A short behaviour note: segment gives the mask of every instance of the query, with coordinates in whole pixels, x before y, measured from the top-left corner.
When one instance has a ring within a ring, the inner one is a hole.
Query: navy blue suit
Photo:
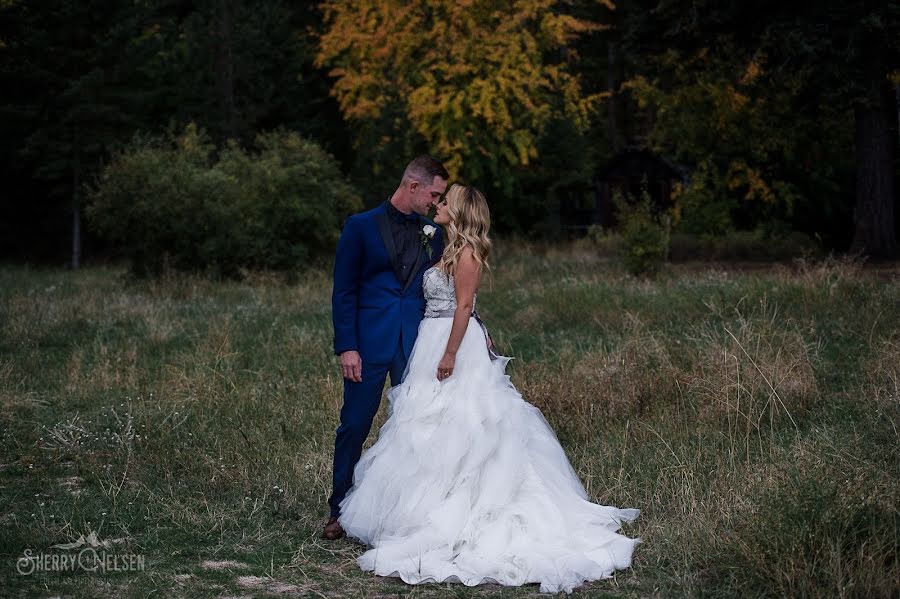
[[[379,406],[386,377],[390,374],[392,386],[399,384],[416,339],[425,308],[422,279],[425,270],[436,262],[443,250],[440,228],[424,217],[419,217],[419,228],[429,224],[435,227],[436,233],[428,243],[432,249],[430,258],[423,244],[419,243],[418,256],[408,279],[403,284],[386,206],[382,204],[372,210],[349,217],[345,223],[336,252],[332,301],[335,354],[354,349],[359,352],[362,362],[362,382],[358,383],[344,379],[344,393],[339,426],[336,432],[333,472],[333,492],[329,500],[331,515],[338,517],[340,503],[352,485],[353,472]]]

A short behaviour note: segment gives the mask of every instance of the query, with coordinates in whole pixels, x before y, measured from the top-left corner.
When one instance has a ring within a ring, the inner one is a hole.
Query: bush
[[[683,187],[677,183],[675,191],[677,232],[701,236],[720,236],[729,233],[733,228],[732,210],[733,204],[724,177],[703,163],[695,172],[690,185]]]
[[[159,275],[169,268],[184,271],[204,271],[215,276],[236,277],[242,269],[301,269],[312,260],[333,251],[344,217],[362,206],[357,193],[347,182],[334,159],[320,147],[294,133],[279,131],[258,135],[253,151],[246,151],[231,141],[218,155],[206,134],[191,124],[180,134],[157,138],[138,136],[106,167],[89,193],[88,222],[100,235],[118,245],[130,260],[132,273],[139,276]]]
[[[623,196],[617,192],[613,199],[616,206],[620,223],[621,241],[620,251],[626,270],[633,275],[654,275],[666,259],[668,251],[669,229],[660,222],[660,217],[655,213],[650,196],[645,189],[640,199],[632,203],[626,202]]]
[[[616,258],[622,256],[624,252],[623,240],[621,236],[618,232],[604,228],[599,225],[591,225],[588,229],[585,239],[587,244],[601,257],[608,258]]]

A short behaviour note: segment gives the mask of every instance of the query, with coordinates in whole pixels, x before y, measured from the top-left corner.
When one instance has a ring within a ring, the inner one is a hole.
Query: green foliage
[[[191,124],[182,133],[161,139],[138,137],[106,167],[90,192],[89,221],[100,235],[119,246],[129,258],[135,275],[159,275],[169,267],[181,271],[200,270],[219,276],[236,276],[242,268],[279,270],[303,268],[311,259],[332,252],[344,217],[361,206],[357,193],[349,186],[333,158],[318,146],[294,133],[280,131],[257,136],[254,152],[245,151],[232,141],[217,157],[206,133]]]
[[[334,135],[339,118],[334,102],[328,99],[328,81],[312,64],[316,48],[316,37],[312,34],[320,19],[316,11],[286,0],[272,0],[262,3],[237,0],[198,2],[177,11],[171,9],[165,0],[147,0],[143,9],[147,12],[140,30],[134,32],[131,49],[144,76],[141,83],[146,112],[161,115],[163,124],[171,117],[181,124],[188,118],[206,129],[218,144],[232,136],[249,143],[258,131],[281,126],[315,138],[329,150],[340,144],[342,136]]]
[[[800,230],[819,236],[830,247],[850,245],[853,197],[854,141],[854,107],[866,94],[867,79],[885,82],[887,64],[897,64],[900,36],[896,35],[900,5],[895,1],[881,3],[835,2],[784,5],[777,11],[762,11],[751,3],[722,3],[711,0],[699,0],[689,12],[677,3],[636,0],[624,14],[625,49],[636,67],[625,85],[640,112],[652,116],[647,138],[656,150],[696,169],[703,165],[725,181],[732,204],[731,215],[736,229],[752,229],[769,221],[783,221]]]
[[[5,132],[0,145],[0,174],[8,183],[5,201],[0,203],[0,255],[15,247],[19,256],[61,255],[71,246],[72,208],[79,208],[84,182],[94,179],[112,155],[123,148],[138,130],[159,133],[168,125],[181,126],[192,121],[207,131],[218,146],[231,137],[250,145],[258,132],[283,127],[309,137],[343,160],[347,151],[342,121],[324,74],[312,64],[317,42],[314,32],[322,16],[305,4],[278,0],[256,3],[240,0],[175,3],[165,0],[118,1],[106,0],[50,0],[38,3],[17,0],[0,2],[0,86],[5,90],[0,101],[0,127]],[[86,256],[109,247],[88,234]]]
[[[685,219],[680,228],[689,233],[723,234],[733,228],[752,228],[770,219],[792,219],[798,205],[808,204],[807,196],[793,181],[807,178],[789,170],[805,151],[831,152],[838,161],[844,150],[838,144],[816,137],[824,122],[797,115],[793,107],[796,100],[796,81],[779,81],[777,85],[765,77],[765,57],[751,56],[743,63],[727,52],[725,59],[703,49],[691,56],[672,50],[658,60],[658,75],[652,80],[639,76],[626,83],[641,108],[656,116],[649,138],[655,150],[690,166],[694,171],[692,183],[683,189],[676,189],[677,212]]]
[[[733,230],[733,221],[732,212],[736,205],[728,192],[726,182],[718,171],[707,163],[703,163],[693,174],[689,185],[676,184],[673,196],[675,203],[675,223],[677,231],[693,235],[714,237],[723,235]]]
[[[131,137],[139,120],[131,87],[134,69],[127,59],[130,30],[142,9],[135,6],[101,0],[52,0],[39,3],[17,1],[0,3],[0,88],[5,89],[0,101],[0,127],[5,132],[0,147],[0,176],[8,183],[0,209],[0,244],[26,246],[29,258],[50,247],[73,247],[69,231],[81,207],[83,182],[94,176],[111,149]]]
[[[580,36],[602,28],[597,22],[569,14],[558,0],[537,0],[515,3],[461,3],[454,0],[412,3],[389,0],[366,0],[351,2],[323,1],[326,31],[322,34],[318,64],[331,67],[331,73],[336,79],[332,90],[346,119],[355,124],[358,136],[356,143],[361,153],[372,160],[375,173],[386,166],[378,164],[384,157],[395,163],[397,155],[384,152],[388,148],[424,147],[443,158],[454,175],[485,187],[492,186],[511,199],[519,170],[538,162],[538,144],[551,122],[561,116],[583,131],[601,95],[584,92],[574,71],[575,53],[560,61],[560,54]]]
[[[230,137],[250,145],[258,132],[283,127],[309,137],[336,156],[371,200],[391,192],[406,159],[428,150],[447,161],[455,177],[480,187],[489,195],[497,231],[558,236],[557,203],[572,188],[589,187],[600,166],[626,144],[643,143],[694,171],[693,186],[683,188],[673,226],[684,232],[719,234],[782,223],[816,236],[829,248],[845,249],[852,239],[855,157],[863,164],[891,164],[854,152],[854,110],[877,105],[877,93],[900,81],[900,2],[825,1],[818,3],[783,3],[773,11],[752,4],[697,0],[688,11],[678,2],[651,0],[525,0],[509,3],[478,1],[321,0],[317,6],[280,0],[259,3],[237,0],[196,2],[83,0],[0,0],[0,125],[0,174],[8,184],[0,212],[0,253],[30,259],[62,255],[70,245],[69,232],[82,200],[80,190],[135,133],[197,122],[220,148]],[[86,256],[109,247],[88,236]]]
[[[649,193],[644,189],[640,198],[630,202],[618,191],[614,194],[613,201],[617,209],[622,239],[621,254],[626,270],[633,275],[653,275],[658,271],[667,257],[669,238],[668,215],[659,215],[655,212]]]

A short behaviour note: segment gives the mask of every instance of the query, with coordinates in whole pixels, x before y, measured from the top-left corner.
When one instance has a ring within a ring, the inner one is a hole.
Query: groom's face
[[[433,207],[445,192],[447,185],[447,180],[435,175],[431,184],[425,184],[418,181],[411,195],[411,207],[417,213],[424,216],[428,214],[429,210]]]

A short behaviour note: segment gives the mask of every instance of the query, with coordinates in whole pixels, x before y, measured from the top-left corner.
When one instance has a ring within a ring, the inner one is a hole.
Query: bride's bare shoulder
[[[481,268],[475,256],[474,249],[470,246],[466,245],[460,252],[458,260],[458,265],[464,265],[470,268]]]
[[[471,248],[465,246],[459,255],[455,270],[455,274],[457,285],[457,292],[461,288],[474,292],[479,287],[481,276],[481,266],[475,257],[474,253]]]

